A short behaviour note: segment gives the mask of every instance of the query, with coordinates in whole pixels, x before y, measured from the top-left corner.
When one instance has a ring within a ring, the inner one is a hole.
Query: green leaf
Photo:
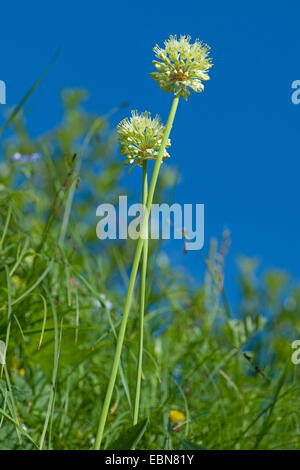
[[[135,426],[129,428],[121,434],[119,438],[111,444],[107,450],[130,450],[134,448],[142,437],[148,425],[149,420],[147,418],[137,423]]]
[[[202,446],[188,440],[181,440],[181,442],[183,446],[184,450],[208,450]]]
[[[26,436],[29,441],[39,450],[40,450],[39,446],[38,445],[24,429],[22,426],[20,426],[18,422],[14,420],[11,416],[6,413],[0,408],[0,415],[2,416],[8,421],[14,424],[19,431],[25,436]]]

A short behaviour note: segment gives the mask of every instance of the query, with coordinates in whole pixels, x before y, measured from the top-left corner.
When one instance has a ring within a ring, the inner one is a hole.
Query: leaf
[[[130,450],[134,448],[142,437],[148,425],[149,420],[147,418],[137,423],[135,426],[129,428],[121,434],[119,438],[111,444],[107,450]]]
[[[14,424],[19,431],[25,436],[26,436],[29,441],[39,450],[40,450],[39,446],[38,445],[25,430],[22,426],[9,415],[6,413],[0,407],[0,415],[1,415],[8,421]]]
[[[181,442],[183,446],[184,450],[207,450],[207,449],[200,445],[188,440],[181,440]]]

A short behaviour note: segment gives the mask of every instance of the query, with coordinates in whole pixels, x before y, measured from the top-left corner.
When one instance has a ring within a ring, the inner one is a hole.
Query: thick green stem
[[[140,294],[140,300],[139,323],[139,348],[138,352],[137,375],[136,390],[134,410],[133,421],[133,425],[137,424],[139,411],[140,399],[141,384],[142,372],[143,350],[144,321],[145,300],[146,278],[147,268],[148,246],[148,236],[146,236],[143,246],[142,263],[141,273]],[[143,165],[143,193],[142,202],[145,208],[147,201],[148,192],[147,169],[147,161],[145,161]]]
[[[117,375],[124,339],[128,317],[131,305],[134,287],[138,268],[144,243],[143,237],[140,237],[138,241],[129,282],[122,319],[119,332],[112,369],[100,418],[99,425],[95,441],[94,449],[99,450],[101,445],[103,434],[111,400]],[[178,105],[179,97],[175,96],[173,100],[170,112],[161,145],[157,157],[153,171],[148,194],[146,209],[143,219],[143,227],[147,226],[155,189],[163,156],[170,133],[173,123]]]

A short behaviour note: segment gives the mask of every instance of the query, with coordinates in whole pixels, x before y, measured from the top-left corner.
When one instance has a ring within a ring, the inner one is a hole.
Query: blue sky
[[[296,278],[300,277],[299,253],[300,241],[299,205],[300,201],[299,178],[300,171],[299,144],[300,105],[294,105],[291,100],[291,83],[300,78],[299,54],[300,50],[300,35],[299,31],[300,3],[295,1],[251,2],[230,1],[224,2],[173,1],[157,2],[114,2],[53,0],[49,1],[7,2],[1,5],[1,21],[0,42],[1,54],[0,79],[6,81],[8,106],[17,103],[43,69],[58,46],[62,44],[63,50],[59,59],[27,106],[30,127],[35,134],[43,131],[58,122],[61,112],[59,92],[63,87],[79,86],[90,90],[90,99],[87,105],[90,110],[103,113],[122,102],[129,101],[132,109],[148,110],[166,120],[169,112],[171,97],[160,90],[148,74],[152,71],[153,45],[160,44],[171,34],[188,34],[210,44],[214,65],[211,71],[211,78],[202,94],[192,95],[188,102],[181,100],[172,135],[172,163],[180,167],[182,179],[176,190],[175,201],[181,203],[205,203],[205,250],[211,236],[220,237],[223,227],[228,227],[232,234],[232,244],[229,256],[226,281],[230,286],[235,274],[234,262],[238,254],[260,257],[263,266],[289,270]],[[174,263],[187,267],[195,278],[203,274],[200,259],[196,252],[183,255],[181,244],[171,248]],[[128,112],[123,110],[110,122],[113,127]],[[136,176],[133,171],[129,178],[129,185],[134,185]]]

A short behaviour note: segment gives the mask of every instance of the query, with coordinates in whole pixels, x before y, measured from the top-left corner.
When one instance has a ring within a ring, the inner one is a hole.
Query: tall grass
[[[11,123],[12,133],[2,141],[0,170],[0,338],[7,346],[6,360],[0,382],[0,449],[94,449],[99,420],[99,406],[104,400],[114,358],[117,338],[124,329],[123,305],[135,247],[133,241],[102,243],[95,236],[95,202],[116,200],[121,191],[122,163],[114,151],[115,138],[105,117],[88,114],[83,106],[84,93],[80,90],[65,90],[63,94],[64,114],[62,122],[39,138],[33,139],[28,133],[24,115],[21,110]],[[115,385],[107,411],[107,420],[102,442],[102,448],[176,449],[299,449],[299,370],[290,362],[292,351],[290,345],[299,333],[299,285],[284,272],[273,270],[258,276],[256,261],[243,257],[237,263],[240,304],[230,305],[227,298],[225,256],[229,236],[226,232],[220,242],[212,239],[209,251],[199,261],[199,279],[193,279],[175,266],[158,241],[149,243],[146,296],[143,275],[132,291],[131,313],[128,317],[120,362],[116,370]],[[165,201],[172,193],[176,174],[169,162],[161,171],[156,189],[158,198]],[[36,150],[42,154],[40,160],[34,163],[12,162],[11,157],[15,151],[27,154]],[[136,377],[143,368],[142,392],[138,397],[139,407],[135,406],[137,386]],[[171,418],[174,409],[185,416],[176,424]],[[73,154],[80,155],[80,168],[73,168]],[[138,300],[144,294],[144,312]],[[178,241],[178,250],[185,248]]]

